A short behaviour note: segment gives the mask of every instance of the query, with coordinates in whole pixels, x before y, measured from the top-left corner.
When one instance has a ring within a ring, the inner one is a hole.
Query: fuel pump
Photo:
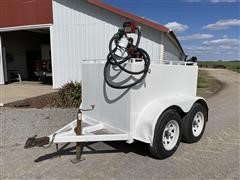
[[[111,39],[109,43],[109,53],[107,57],[107,61],[104,68],[104,77],[105,81],[109,86],[113,88],[120,89],[130,88],[138,84],[143,81],[147,74],[149,70],[150,62],[150,58],[147,52],[144,50],[138,47],[140,42],[141,36],[141,27],[137,26],[135,22],[125,22],[124,24],[123,22],[123,27],[118,29],[118,31]],[[126,85],[117,85],[110,82],[107,76],[107,70],[112,66],[116,66],[122,70],[130,75],[141,75],[141,76],[131,83]],[[132,58],[136,58],[140,61],[144,61],[144,68],[139,71],[132,71],[127,69],[125,65],[128,61],[129,63]],[[137,33],[137,39],[135,44],[133,37],[129,37],[130,34],[134,34]]]

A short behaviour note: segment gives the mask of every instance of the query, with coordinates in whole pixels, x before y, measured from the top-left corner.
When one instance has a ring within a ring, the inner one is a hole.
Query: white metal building
[[[132,20],[137,22],[142,28],[142,36],[140,46],[148,52],[152,60],[184,60],[185,56],[184,52],[179,42],[173,32],[169,29],[156,23],[121,10],[99,1],[93,0],[54,0],[51,2],[52,8],[52,14],[53,22],[45,24],[26,25],[13,27],[0,27],[0,38],[2,33],[10,31],[38,29],[45,28],[49,29],[49,33],[51,45],[51,56],[53,76],[53,88],[58,88],[65,83],[69,81],[81,81],[81,62],[85,59],[105,59],[108,53],[108,44],[110,39],[117,30],[126,20]],[[6,64],[4,67],[3,46],[0,41],[0,84],[4,84],[4,73],[6,70]],[[6,41],[9,41],[6,36]]]

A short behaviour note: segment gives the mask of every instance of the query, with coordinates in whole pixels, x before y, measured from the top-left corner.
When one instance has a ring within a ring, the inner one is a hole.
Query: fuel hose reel
[[[149,70],[150,62],[150,58],[147,52],[144,50],[138,47],[140,42],[141,36],[141,30],[140,26],[137,26],[135,22],[125,22],[122,28],[119,28],[118,32],[112,37],[109,43],[109,53],[107,57],[107,62],[105,63],[104,70],[104,79],[105,81],[110,87],[118,89],[125,89],[130,88],[138,84],[143,81],[147,74]],[[140,77],[139,78],[135,78],[134,82],[124,85],[118,85],[110,81],[108,77],[108,70],[111,66],[113,67],[117,67],[122,71],[123,71],[128,74],[133,76],[136,75],[140,75]],[[132,71],[126,68],[126,63],[132,61],[130,60],[134,58],[140,61],[144,61],[144,65],[142,70],[137,71]],[[128,36],[128,34],[134,34],[132,33],[137,33],[137,39],[135,45],[134,43],[134,39],[133,38]]]

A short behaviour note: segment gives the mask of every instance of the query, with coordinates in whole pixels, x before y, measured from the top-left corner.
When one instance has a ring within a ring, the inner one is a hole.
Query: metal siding
[[[54,23],[51,29],[51,34],[53,74],[53,87],[58,88],[65,83],[71,81],[81,81],[81,61],[85,59],[106,59],[108,52],[108,44],[110,39],[117,30],[119,26],[122,26],[122,23],[127,20],[127,19],[118,15],[95,6],[84,1],[80,1],[70,0],[66,1],[62,0],[53,0],[53,15]],[[141,24],[143,37],[142,37],[140,46],[147,51],[152,59],[156,60],[161,58],[161,37],[158,30],[153,29]]]
[[[174,61],[176,60],[177,61],[181,60],[181,56],[180,52],[174,45],[166,35],[167,34],[163,34],[163,44],[164,48],[163,55],[163,60]]]
[[[4,76],[3,61],[2,51],[2,47],[1,34],[0,36],[0,84],[4,84]]]

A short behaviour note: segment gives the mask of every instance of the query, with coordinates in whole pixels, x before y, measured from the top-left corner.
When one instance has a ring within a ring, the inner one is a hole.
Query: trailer
[[[137,140],[148,144],[151,153],[155,158],[163,159],[173,155],[177,149],[181,140],[188,143],[193,143],[199,141],[203,135],[206,123],[208,119],[208,106],[205,100],[201,97],[196,96],[197,87],[198,67],[196,62],[151,60],[151,64],[148,60],[147,53],[140,49],[137,53],[135,52],[134,57],[124,59],[126,51],[122,47],[123,42],[117,42],[117,46],[121,46],[119,51],[115,49],[112,54],[108,56],[108,62],[105,60],[84,60],[82,66],[82,103],[79,109],[78,118],[59,130],[48,136],[40,138],[33,137],[28,139],[24,148],[62,143],[75,142],[77,155],[74,163],[81,161],[83,143],[87,142],[108,141],[125,141],[128,143],[132,143]],[[122,58],[116,62],[120,64],[114,63],[118,57]],[[113,39],[119,38],[119,33]],[[110,53],[113,48],[109,45]],[[125,43],[124,47],[130,47]],[[110,57],[117,55],[115,59]],[[140,56],[136,54],[140,53]]]

